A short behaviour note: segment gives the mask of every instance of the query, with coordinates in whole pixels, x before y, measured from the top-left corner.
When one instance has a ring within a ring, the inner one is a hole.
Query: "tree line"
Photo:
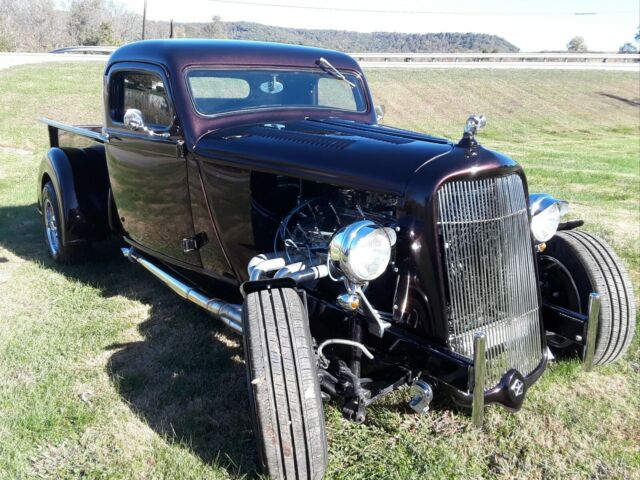
[[[479,52],[490,53],[519,52],[517,47],[499,36],[486,34],[449,32],[420,34],[415,34],[392,32],[377,32],[367,33],[337,30],[303,29],[271,26],[248,22],[225,22],[215,16],[210,23],[190,23],[178,25],[176,31],[177,36],[241,39],[246,40],[257,40],[306,45],[355,52]]]
[[[39,52],[70,45],[118,45],[139,38],[141,20],[140,15],[132,14],[119,0],[67,0],[60,10],[54,0],[0,0],[0,51],[20,51]]]
[[[121,0],[67,0],[62,3],[51,0],[0,0],[0,51],[19,51],[42,52],[66,46],[85,45],[119,45],[141,38],[142,16],[129,11]],[[414,34],[383,32],[366,33],[332,30],[313,30],[278,27],[246,22],[225,22],[215,16],[210,22],[175,24],[174,37],[209,38],[221,38],[270,41],[323,47],[349,51],[376,52],[517,52],[518,48],[504,39],[494,35],[467,33],[442,33]],[[147,21],[145,38],[168,38],[170,30],[169,22]]]
[[[142,16],[129,10],[121,0],[0,0],[0,51],[20,51],[41,52],[67,46],[84,45],[119,45],[140,39],[142,30]],[[315,46],[353,52],[463,52],[500,53],[519,52],[518,48],[503,38],[490,34],[444,32],[440,33],[414,34],[391,32],[378,32],[366,33],[337,30],[319,30],[278,27],[248,22],[226,22],[217,16],[204,23],[179,23],[174,25],[174,37],[205,38],[220,38],[268,41]],[[168,38],[171,29],[168,21],[147,21],[145,38]],[[569,51],[580,52],[588,50],[583,37],[575,37],[566,45]],[[619,48],[621,53],[636,53],[638,48],[629,41]],[[640,26],[634,41],[640,41]]]

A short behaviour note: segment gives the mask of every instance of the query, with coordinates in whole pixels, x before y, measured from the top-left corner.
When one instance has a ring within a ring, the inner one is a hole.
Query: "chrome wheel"
[[[53,205],[50,199],[46,198],[44,204],[44,214],[45,230],[48,244],[52,255],[56,256],[59,252],[60,245],[56,213]]]

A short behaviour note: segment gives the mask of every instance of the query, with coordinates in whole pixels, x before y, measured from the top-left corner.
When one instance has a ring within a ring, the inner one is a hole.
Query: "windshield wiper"
[[[316,63],[321,67],[327,70],[339,79],[345,82],[353,88],[356,88],[356,84],[350,81],[338,70],[327,60],[324,57],[320,57]]]

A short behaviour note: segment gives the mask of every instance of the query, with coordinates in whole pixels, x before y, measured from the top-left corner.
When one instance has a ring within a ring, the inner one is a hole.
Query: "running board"
[[[146,259],[133,248],[124,246],[121,250],[124,256],[131,261],[140,265],[155,276],[172,290],[180,296],[206,310],[223,323],[237,333],[242,334],[242,309],[240,305],[228,303],[218,299],[213,299],[207,297],[196,289],[188,285],[162,269],[150,261]]]

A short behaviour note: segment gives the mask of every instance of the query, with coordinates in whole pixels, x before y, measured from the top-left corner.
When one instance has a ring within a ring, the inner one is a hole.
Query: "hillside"
[[[54,2],[50,0],[0,0],[0,51],[40,52],[73,45],[119,45],[141,39],[142,16],[129,10],[127,5],[119,0],[75,0],[71,2]],[[219,17],[202,16],[207,21],[198,23],[175,23],[174,37],[209,38],[222,38],[269,41],[322,47],[354,52],[517,52],[518,48],[504,39],[494,35],[471,33],[438,33],[414,34],[387,32],[362,33],[354,31],[289,28],[246,22],[225,22]],[[168,38],[170,34],[170,23],[166,21],[146,21],[145,38]]]
[[[226,22],[215,19],[210,23],[196,23],[176,24],[175,28],[176,36],[268,41],[321,47],[354,52],[519,52],[518,48],[503,38],[495,35],[472,33],[445,32],[441,33],[413,34],[390,32],[380,32],[364,33],[351,31],[287,28],[248,22]],[[161,35],[163,30],[168,31],[169,27],[166,22],[155,22],[154,34]]]

